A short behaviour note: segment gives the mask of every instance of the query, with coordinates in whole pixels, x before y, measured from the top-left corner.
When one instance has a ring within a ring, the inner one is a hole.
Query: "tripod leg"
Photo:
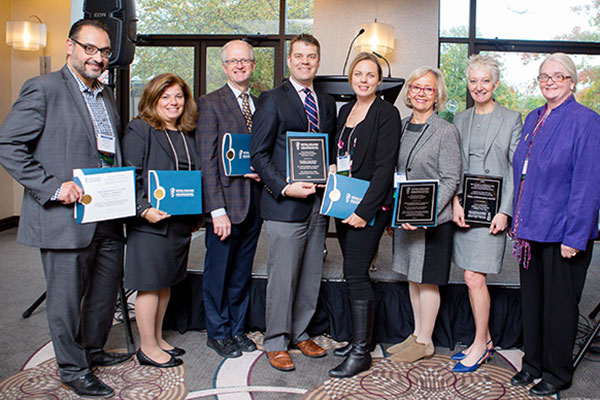
[[[588,337],[580,350],[577,354],[573,363],[573,368],[576,369],[579,364],[582,360],[585,354],[600,331],[600,321],[598,321],[595,326],[593,330]]]
[[[46,292],[43,293],[43,294],[39,296],[29,308],[23,312],[22,317],[26,319],[26,318],[30,317],[30,316],[35,310],[46,298]]]
[[[119,293],[120,300],[120,304],[123,318],[125,332],[127,345],[127,352],[131,354],[135,353],[136,350],[132,332],[131,323],[129,316],[129,312],[127,302],[127,296],[125,295],[125,291],[122,285],[121,285]]]

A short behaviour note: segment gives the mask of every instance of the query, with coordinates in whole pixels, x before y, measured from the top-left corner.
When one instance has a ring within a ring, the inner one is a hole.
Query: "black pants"
[[[368,270],[373,259],[378,249],[380,240],[384,230],[390,220],[392,212],[386,211],[378,210],[375,217],[374,225],[358,229],[342,223],[340,219],[335,220],[336,226],[336,230],[343,256],[343,267],[344,277],[347,283],[350,299],[356,299],[367,300],[374,299],[374,295]]]
[[[592,255],[593,241],[589,241],[586,250],[578,253],[575,257],[568,259],[561,257],[560,243],[547,243],[531,242],[531,258],[528,269],[520,268],[524,349],[523,369],[537,377],[541,376],[546,381],[555,385],[563,385],[571,382],[573,377],[572,356],[577,329],[579,311],[578,307]]]

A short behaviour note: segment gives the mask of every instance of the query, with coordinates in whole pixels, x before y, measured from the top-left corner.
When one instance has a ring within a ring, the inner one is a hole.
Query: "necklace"
[[[164,132],[170,145],[172,151],[174,156],[176,170],[179,171],[179,162],[178,155],[170,138],[166,130],[164,130]],[[191,159],[187,143],[183,134],[181,131],[178,131],[182,138],[187,158],[188,164],[188,170],[191,170]]]

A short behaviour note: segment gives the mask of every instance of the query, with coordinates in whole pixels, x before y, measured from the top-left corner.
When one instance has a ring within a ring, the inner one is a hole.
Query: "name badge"
[[[397,188],[399,184],[399,183],[407,181],[406,174],[404,173],[395,173],[394,176],[394,188]]]
[[[115,137],[110,135],[103,134],[99,134],[97,138],[97,143],[98,151],[106,153],[109,153],[114,154],[115,152]]]
[[[343,175],[349,175],[349,173],[351,165],[351,159],[350,155],[346,155],[342,156],[338,156],[337,159],[337,173]]]

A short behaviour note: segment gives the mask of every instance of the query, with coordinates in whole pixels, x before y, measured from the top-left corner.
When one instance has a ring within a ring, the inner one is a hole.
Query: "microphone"
[[[389,63],[387,59],[378,53],[373,51],[372,50],[372,54],[373,54],[377,57],[385,61],[386,64],[388,68],[388,78],[391,78],[391,68]]]
[[[345,60],[344,64],[343,69],[342,75],[345,75],[345,72],[347,64],[352,47],[353,44],[357,38],[365,32],[365,28],[361,28],[357,35],[354,37],[350,44]]]

